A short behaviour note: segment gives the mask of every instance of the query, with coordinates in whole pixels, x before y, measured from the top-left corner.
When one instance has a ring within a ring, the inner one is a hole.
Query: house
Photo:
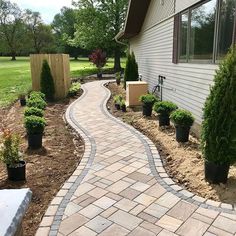
[[[139,73],[142,74],[142,79],[148,82],[150,92],[158,83],[158,76],[165,76],[163,87],[163,100],[169,100],[176,103],[181,108],[186,109],[192,112],[196,119],[196,124],[201,124],[202,118],[202,110],[205,100],[209,93],[210,87],[213,83],[215,71],[218,67],[219,63],[226,54],[229,48],[235,41],[235,10],[236,0],[206,0],[202,1],[196,0],[130,0],[124,30],[116,36],[117,40],[128,39],[130,48],[135,54],[139,67]]]

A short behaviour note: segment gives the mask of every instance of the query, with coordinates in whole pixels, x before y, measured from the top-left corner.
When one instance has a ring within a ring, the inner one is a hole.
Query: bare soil
[[[75,135],[65,124],[63,119],[63,115],[70,101],[68,99],[59,103],[54,103],[48,104],[45,114],[47,124],[43,138],[43,148],[35,151],[31,151],[27,149],[27,143],[25,131],[23,124],[23,109],[17,102],[11,107],[0,111],[0,117],[1,125],[17,133],[22,137],[21,150],[23,153],[24,159],[27,164],[26,166],[27,182],[12,182],[7,180],[6,168],[4,164],[0,163],[0,189],[25,188],[30,188],[33,193],[32,201],[24,218],[23,223],[24,235],[29,236],[34,235],[43,216],[50,202],[59,190],[60,188],[73,172],[78,165],[84,152],[84,144],[81,138]]]
[[[205,198],[232,204],[236,204],[236,166],[231,166],[228,181],[226,185],[213,185],[205,181],[204,176],[204,162],[199,145],[199,141],[192,133],[190,136],[190,141],[184,144],[176,142],[175,137],[175,129],[173,126],[162,128],[159,127],[157,117],[154,113],[150,118],[143,117],[142,114],[141,108],[132,109],[128,108],[126,113],[124,113],[115,109],[112,97],[117,94],[122,94],[125,98],[125,91],[122,86],[118,86],[114,83],[110,83],[108,86],[112,94],[112,96],[107,105],[110,113],[133,126],[151,139],[156,146],[160,154],[164,167],[171,178],[179,185],[200,196]]]

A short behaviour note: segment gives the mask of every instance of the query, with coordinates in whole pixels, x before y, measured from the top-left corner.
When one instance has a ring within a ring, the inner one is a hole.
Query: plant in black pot
[[[236,161],[236,69],[236,47],[228,53],[225,59],[220,65],[219,69],[216,73],[214,80],[214,84],[206,101],[203,114],[203,118],[201,140],[201,145],[203,156],[205,160],[205,179],[209,182],[215,184],[225,183],[227,182],[230,165],[234,164]]]
[[[117,110],[120,110],[121,106],[120,104],[123,98],[122,99],[122,95],[115,95],[113,99],[114,100],[114,104]]]
[[[176,141],[179,142],[188,142],[190,129],[194,122],[194,118],[191,112],[185,110],[179,109],[178,109],[171,113],[170,117],[175,126],[176,130]]]
[[[167,101],[160,101],[155,103],[153,109],[158,115],[159,119],[159,126],[169,126],[170,124],[170,113],[177,109],[178,109],[177,105],[171,102]]]
[[[22,93],[23,94],[19,94],[18,98],[19,97],[20,104],[21,106],[25,106],[26,104],[26,95]]]
[[[5,163],[7,167],[8,179],[14,181],[24,181],[25,179],[25,168],[26,164],[24,160],[21,159],[21,155],[19,151],[20,136],[13,134],[8,130],[3,129],[2,140],[2,144],[0,147],[0,160]]]
[[[45,119],[41,117],[35,116],[26,116],[25,119],[25,127],[27,131],[28,139],[28,147],[31,149],[38,149],[42,147],[42,138],[44,130],[46,123]]]
[[[139,100],[141,101],[143,105],[142,104],[143,110],[143,115],[146,116],[151,116],[152,114],[152,110],[154,103],[158,101],[157,97],[155,95],[151,94],[148,94],[140,96]]]
[[[116,82],[119,87],[121,80],[121,74],[122,73],[118,72],[115,74],[116,80]]]
[[[120,102],[120,107],[122,111],[122,112],[126,112],[126,103],[124,99],[123,98]]]

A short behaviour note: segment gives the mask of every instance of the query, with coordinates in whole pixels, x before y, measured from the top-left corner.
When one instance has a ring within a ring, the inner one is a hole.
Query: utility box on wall
[[[54,82],[55,88],[55,99],[62,99],[66,97],[71,83],[70,76],[70,72],[69,55],[65,54],[34,54],[30,55],[31,72],[32,82],[32,88],[35,92],[40,90],[40,77],[42,68],[43,60],[47,60],[50,67]]]
[[[141,105],[141,101],[140,103],[139,98],[142,95],[147,94],[148,90],[148,83],[143,81],[133,81],[131,82],[127,82],[126,85],[127,89],[126,90],[126,105],[129,106],[137,106]]]

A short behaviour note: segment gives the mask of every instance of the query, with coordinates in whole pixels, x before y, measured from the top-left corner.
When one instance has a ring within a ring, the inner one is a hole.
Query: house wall
[[[198,124],[201,124],[202,110],[205,100],[209,93],[209,88],[213,81],[213,77],[217,68],[217,65],[205,64],[194,64],[186,63],[172,64],[173,38],[173,33],[174,21],[173,12],[168,10],[169,17],[165,14],[163,14],[163,19],[158,18],[159,23],[152,27],[150,23],[156,22],[156,19],[152,19],[164,10],[158,8],[157,0],[153,0],[148,12],[142,29],[139,35],[130,40],[130,50],[134,52],[139,66],[139,72],[142,76],[143,80],[149,82],[149,90],[151,91],[154,86],[158,84],[158,76],[160,75],[165,76],[164,86],[174,90],[163,89],[163,100],[169,100],[174,102],[181,108],[191,111],[195,117]],[[164,0],[165,4],[169,1],[168,0]],[[166,8],[170,9],[168,3]],[[152,13],[156,10],[156,14]],[[147,25],[151,26],[148,29]]]
[[[202,0],[176,0],[175,5],[175,11],[176,13],[181,11],[201,1]],[[166,0],[167,2],[170,0]]]

